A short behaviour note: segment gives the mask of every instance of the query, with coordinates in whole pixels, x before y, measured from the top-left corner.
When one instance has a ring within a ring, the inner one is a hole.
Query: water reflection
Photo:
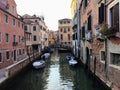
[[[104,89],[99,87],[99,88],[93,86],[93,83],[88,77],[84,70],[80,66],[74,67],[70,67],[65,59],[66,53],[60,53],[59,55],[56,49],[55,52],[52,54],[50,59],[48,61],[47,59],[46,67],[43,69],[38,70],[32,69],[24,73],[19,75],[11,84],[9,88],[8,86],[3,90],[106,90]],[[10,89],[7,89],[8,88]]]

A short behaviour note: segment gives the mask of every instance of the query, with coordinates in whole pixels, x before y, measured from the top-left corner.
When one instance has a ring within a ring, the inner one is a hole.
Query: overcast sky
[[[67,18],[71,18],[71,12],[70,8],[71,0],[15,0],[16,4],[17,4],[17,8],[18,14],[22,15],[27,14],[31,15],[35,14],[38,15],[42,15],[46,18],[45,19],[46,24],[50,30],[55,30],[55,32],[58,28],[58,20],[60,19]]]

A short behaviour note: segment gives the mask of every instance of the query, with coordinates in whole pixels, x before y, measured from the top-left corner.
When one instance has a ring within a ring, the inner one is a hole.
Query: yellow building
[[[73,20],[75,12],[77,5],[77,0],[72,0],[71,4],[70,8],[71,6],[71,14]]]
[[[55,44],[55,40],[54,31],[49,31],[48,39],[49,45],[50,46],[54,45]]]

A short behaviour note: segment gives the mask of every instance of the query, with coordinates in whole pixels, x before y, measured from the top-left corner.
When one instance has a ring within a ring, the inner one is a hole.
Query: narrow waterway
[[[107,90],[102,87],[103,86],[95,85],[94,83],[88,76],[82,67],[79,65],[76,67],[70,67],[68,63],[65,59],[65,55],[66,57],[67,53],[58,53],[56,49],[52,54],[49,60],[47,61],[46,65],[47,66],[43,69],[36,70],[32,68],[25,72],[17,76],[15,80],[12,80],[12,84],[11,82],[10,85],[7,85],[5,90],[8,90],[9,87],[9,90]]]

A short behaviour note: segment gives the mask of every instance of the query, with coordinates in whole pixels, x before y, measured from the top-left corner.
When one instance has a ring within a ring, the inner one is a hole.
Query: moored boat
[[[70,60],[69,61],[69,65],[73,66],[77,64],[78,62],[76,60],[72,59]]]
[[[46,53],[41,56],[42,59],[46,59],[50,57],[50,53]]]
[[[37,60],[39,61],[32,62],[34,63],[32,64],[35,69],[37,69],[45,67],[45,61],[41,60]]]

